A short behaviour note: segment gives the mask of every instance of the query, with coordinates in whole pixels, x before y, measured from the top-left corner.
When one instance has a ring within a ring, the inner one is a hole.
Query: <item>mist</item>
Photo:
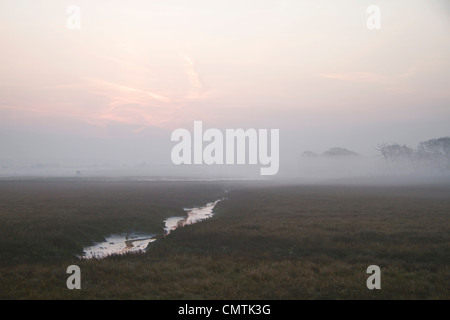
[[[73,29],[68,23],[75,19],[67,9],[72,2],[49,3],[45,1],[2,1],[0,8],[2,47],[0,54],[0,175],[4,178],[27,177],[132,177],[146,179],[247,179],[311,181],[328,181],[335,179],[398,179],[407,177],[417,179],[448,179],[448,167],[432,165],[424,159],[386,158],[379,150],[380,144],[407,146],[415,150],[421,142],[449,136],[450,41],[448,35],[450,16],[447,1],[376,1],[381,13],[380,28],[371,31],[367,24],[370,14],[366,11],[373,1],[262,1],[215,3],[199,0],[186,4],[182,1],[167,2],[134,0],[124,4],[118,1],[78,1],[79,20]],[[203,121],[206,128],[229,129],[278,129],[280,133],[279,171],[275,176],[263,177],[259,174],[260,165],[174,165],[170,156],[175,143],[170,140],[172,132],[180,127],[192,130],[194,121]],[[334,147],[353,151],[355,155],[327,156],[323,154]]]

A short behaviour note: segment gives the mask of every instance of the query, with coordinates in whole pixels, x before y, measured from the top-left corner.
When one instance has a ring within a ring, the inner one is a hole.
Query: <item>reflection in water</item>
[[[155,241],[155,235],[149,234],[136,233],[128,234],[111,235],[107,237],[105,242],[97,243],[92,246],[84,248],[84,254],[78,258],[87,259],[96,258],[100,259],[110,255],[123,253],[128,252],[140,252],[144,251],[149,243]]]
[[[213,209],[220,200],[210,203],[203,207],[195,208],[187,208],[183,209],[188,213],[188,217],[171,217],[164,221],[165,223],[165,233],[167,234],[179,227],[195,223],[207,219],[213,215]]]
[[[136,233],[127,234],[122,234],[106,236],[106,241],[84,248],[83,255],[77,256],[81,259],[90,259],[95,258],[100,259],[110,255],[127,253],[128,252],[141,252],[145,251],[148,245],[156,240],[156,235],[152,234]],[[203,207],[184,209],[188,215],[187,217],[170,217],[164,221],[165,225],[164,231],[166,235],[177,228],[204,220],[212,216],[213,214],[213,209],[220,200],[210,203]]]

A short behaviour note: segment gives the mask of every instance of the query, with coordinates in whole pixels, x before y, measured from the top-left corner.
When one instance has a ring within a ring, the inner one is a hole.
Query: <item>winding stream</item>
[[[120,254],[131,252],[144,252],[149,244],[150,243],[156,241],[156,235],[136,232],[131,233],[124,233],[111,235],[105,238],[106,241],[98,243],[83,249],[83,254],[77,257],[81,259],[91,259],[93,258],[100,259],[111,255]],[[171,217],[163,221],[165,224],[164,231],[165,235],[167,235],[172,231],[180,227],[198,222],[209,218],[214,214],[213,210],[215,206],[220,200],[216,200],[215,202],[209,203],[202,207],[190,208],[183,209],[187,212],[187,217]]]
[[[164,231],[166,235],[172,231],[180,227],[198,222],[206,219],[211,217],[214,213],[213,214],[213,209],[220,200],[216,200],[215,202],[209,203],[203,207],[191,208],[184,208],[188,215],[187,217],[170,217],[164,221],[165,225]]]

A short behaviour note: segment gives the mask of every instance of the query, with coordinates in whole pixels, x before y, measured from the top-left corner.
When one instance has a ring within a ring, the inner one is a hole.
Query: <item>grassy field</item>
[[[0,299],[450,299],[450,185],[397,186],[285,185],[264,183],[122,182],[38,180],[34,181],[0,181]],[[131,254],[98,260],[80,261],[75,256],[83,247],[111,233],[133,230],[161,233],[165,217],[184,214],[182,207],[204,204],[221,196],[224,190],[230,190],[216,208],[217,214],[211,219],[179,229],[153,243],[147,254]],[[80,265],[82,277],[82,290],[66,289],[66,267],[72,264]],[[373,263],[381,268],[381,290],[368,290],[366,286],[366,268]]]

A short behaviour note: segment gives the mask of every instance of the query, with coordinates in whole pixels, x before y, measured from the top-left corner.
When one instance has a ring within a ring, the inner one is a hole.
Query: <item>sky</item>
[[[194,120],[202,120],[204,127],[224,129],[229,128],[279,129],[281,142],[280,160],[294,158],[307,149],[319,153],[331,147],[344,147],[365,155],[375,154],[377,143],[396,142],[413,146],[424,140],[450,135],[450,6],[446,0],[340,0],[215,1],[209,0],[172,1],[134,0],[127,1],[107,0],[86,1],[0,0],[0,165],[43,163],[75,164],[170,164],[171,132],[177,128],[192,129]],[[374,4],[380,8],[380,29],[370,30],[366,23],[371,15],[366,8]],[[80,30],[67,27],[74,13],[67,11],[71,4],[80,8]]]

